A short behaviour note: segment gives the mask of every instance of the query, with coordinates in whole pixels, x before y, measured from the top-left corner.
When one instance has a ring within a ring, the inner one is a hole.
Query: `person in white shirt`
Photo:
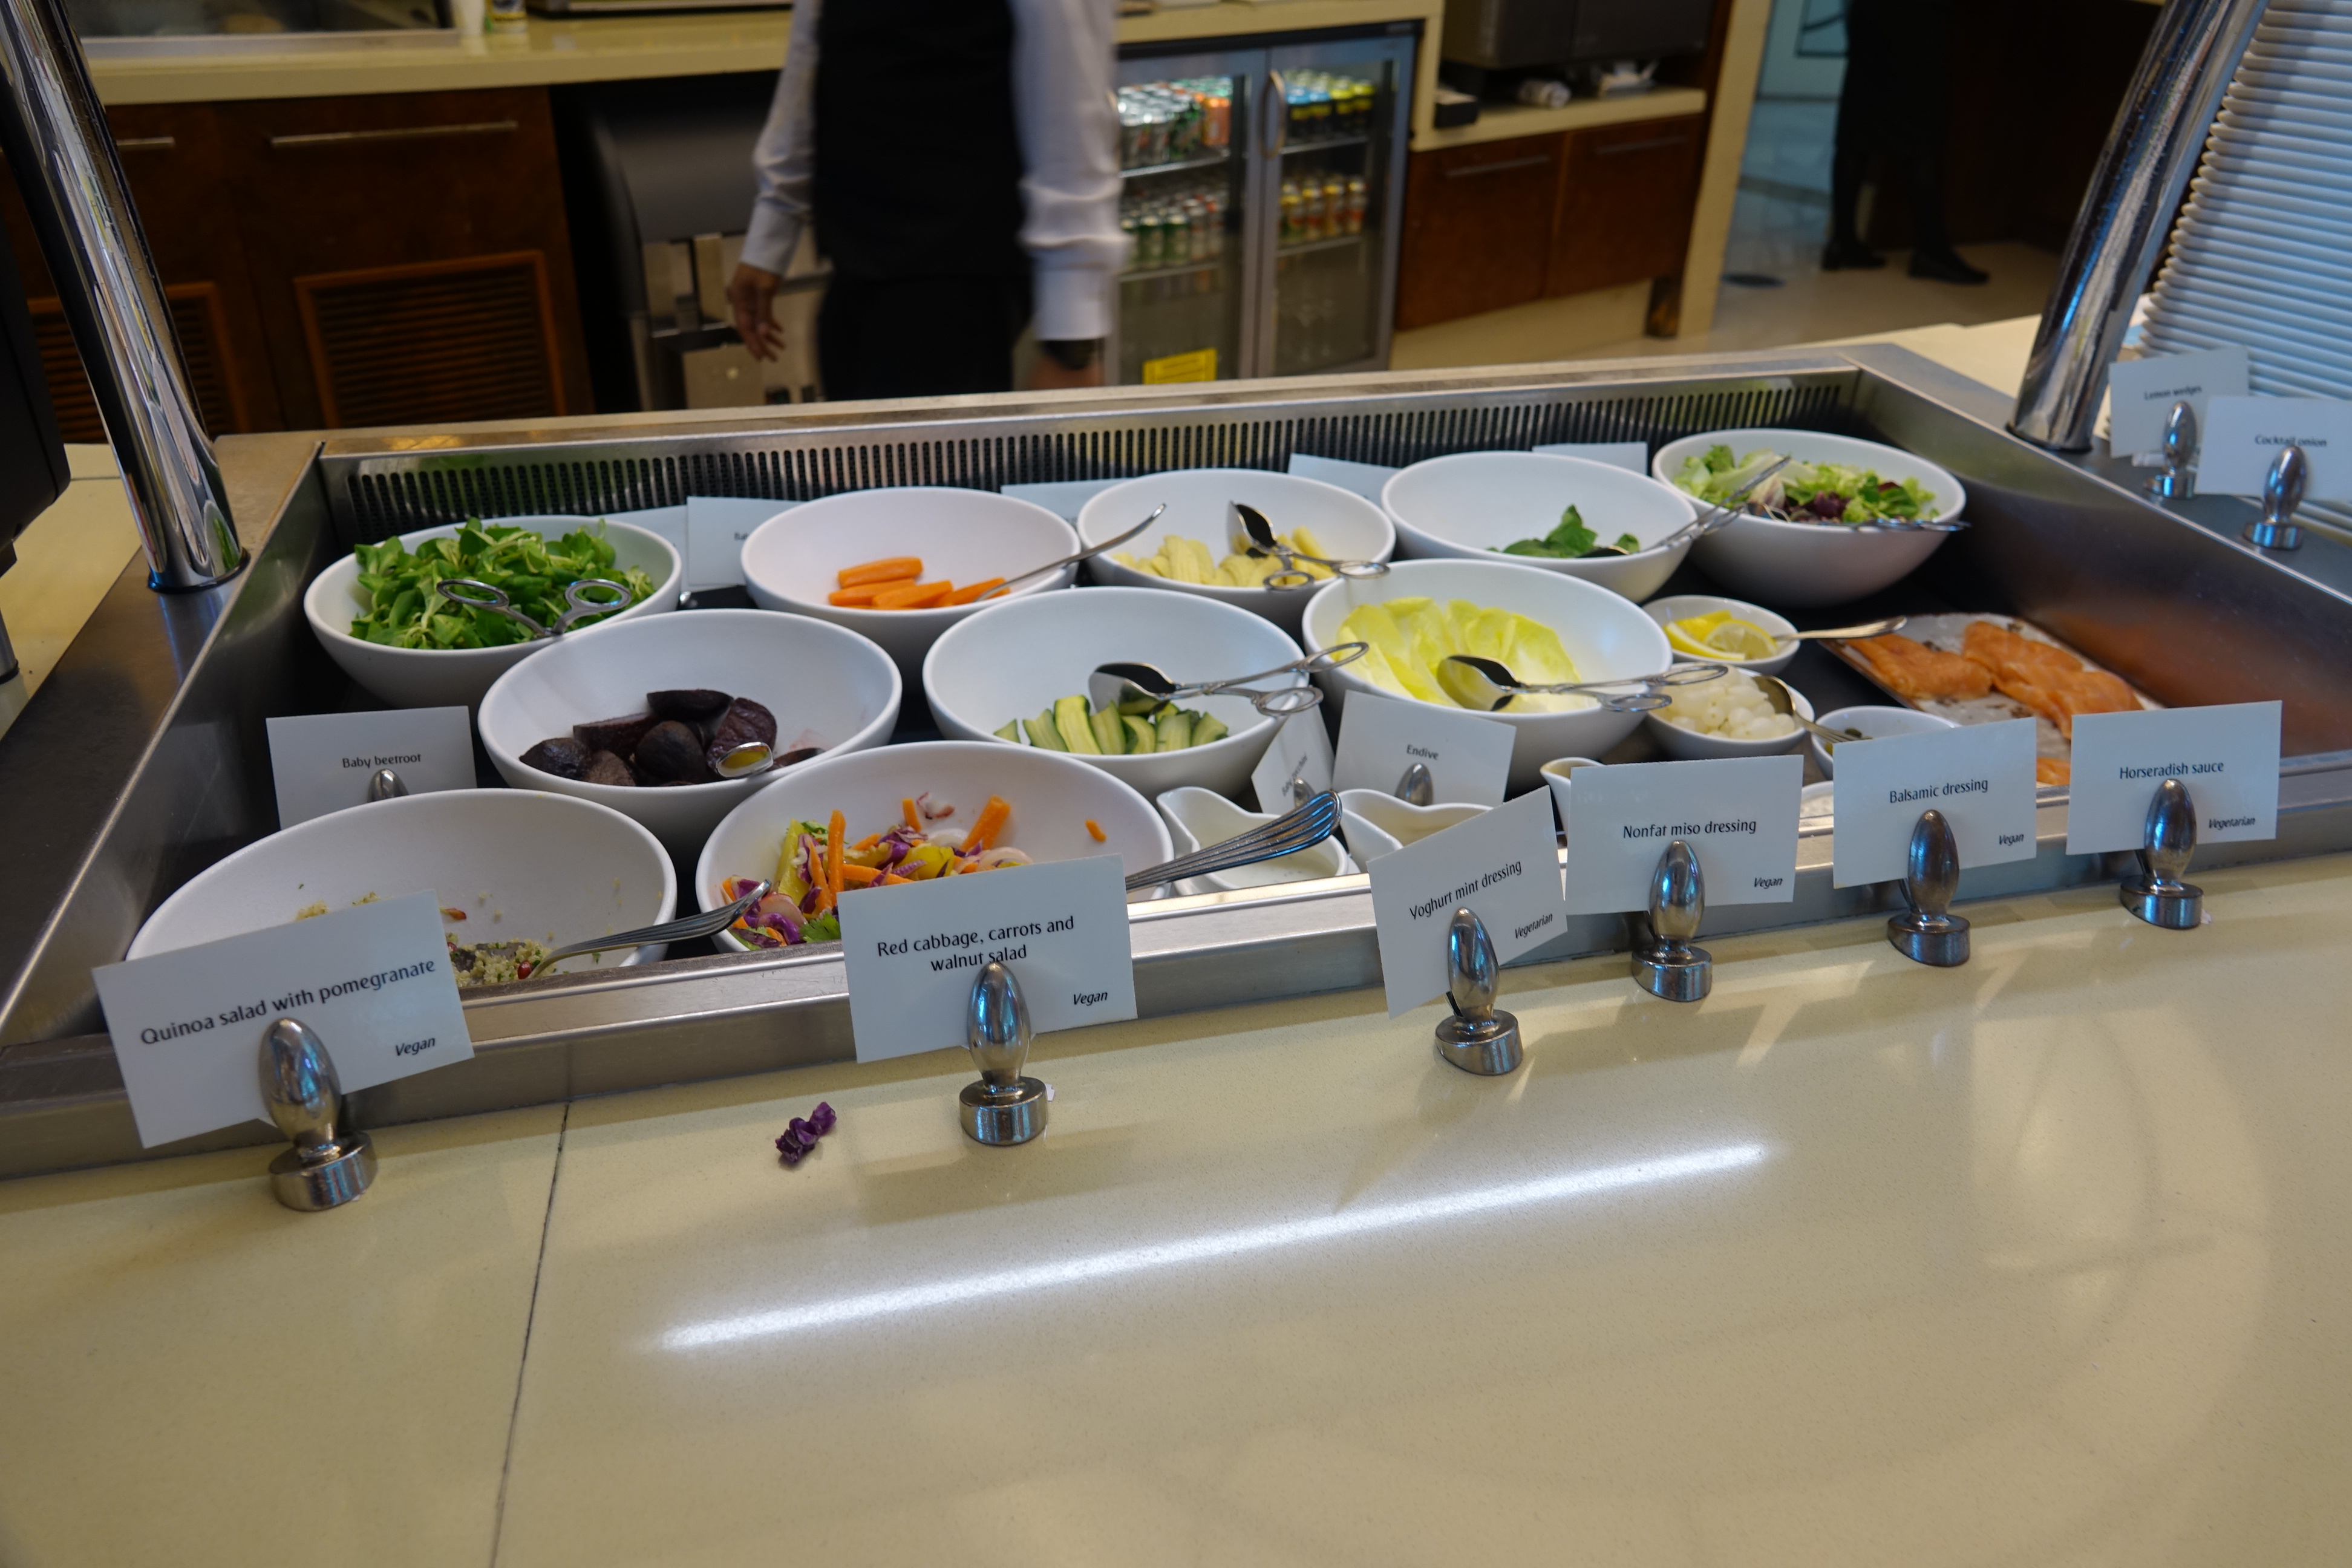
[[[1042,350],[1033,386],[1100,385],[1101,350],[1128,243],[1118,229],[1114,0],[797,0],[786,61],[754,157],[759,191],[729,298],[745,347],[763,360],[783,346],[772,301],[803,232],[812,225],[832,271],[817,323],[819,366],[828,399],[897,397],[1010,390],[1013,344],[1033,318]]]

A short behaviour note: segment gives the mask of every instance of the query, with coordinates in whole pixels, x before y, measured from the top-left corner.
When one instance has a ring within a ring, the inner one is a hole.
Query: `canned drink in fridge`
[[[1301,226],[1303,217],[1300,194],[1295,182],[1285,181],[1281,188],[1279,239],[1283,243],[1297,243],[1304,237]]]
[[[1355,177],[1349,180],[1347,186],[1346,227],[1349,234],[1360,234],[1363,229],[1369,204],[1369,184],[1362,177]]]
[[[1326,237],[1327,205],[1324,188],[1321,184],[1311,179],[1306,182],[1301,192],[1301,237],[1309,241]]]

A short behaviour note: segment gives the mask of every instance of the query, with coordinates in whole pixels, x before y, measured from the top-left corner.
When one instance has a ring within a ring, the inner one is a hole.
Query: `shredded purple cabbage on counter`
[[[806,1119],[796,1117],[791,1119],[786,1131],[774,1142],[782,1162],[788,1167],[794,1166],[815,1148],[817,1140],[833,1130],[837,1121],[836,1113],[828,1102],[819,1101]]]

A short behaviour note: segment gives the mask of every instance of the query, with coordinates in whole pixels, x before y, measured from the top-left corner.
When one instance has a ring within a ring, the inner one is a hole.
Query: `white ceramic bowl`
[[[831,622],[872,639],[897,662],[907,688],[919,690],[924,658],[940,634],[991,603],[917,610],[845,609],[827,603],[845,567],[894,556],[919,556],[927,581],[948,580],[961,585],[992,577],[1011,577],[1077,552],[1077,535],[1066,521],[1037,504],[984,490],[941,487],[895,487],[847,492],[810,502],[769,519],[745,539],[741,559],[746,587],[756,605]],[[1067,567],[1012,588],[1005,599],[1024,599],[1069,585],[1077,568]]]
[[[520,643],[493,648],[452,650],[396,648],[369,642],[350,634],[352,619],[369,609],[368,596],[359,588],[357,555],[346,555],[322,571],[304,595],[304,610],[315,637],[341,668],[361,686],[394,707],[474,706],[500,675],[535,652],[544,644]],[[617,567],[641,569],[655,584],[654,593],[609,618],[566,635],[563,641],[598,635],[614,626],[675,610],[682,589],[683,563],[677,550],[657,533],[628,524],[607,520],[602,524],[614,549]],[[485,519],[492,526],[526,526],[551,538],[597,524],[598,519],[555,515]],[[455,535],[454,524],[398,536],[411,552],[424,541]]]
[[[645,692],[704,687],[760,701],[776,716],[780,752],[809,733],[828,756],[879,745],[888,740],[901,706],[902,684],[895,663],[868,639],[828,623],[759,610],[717,608],[630,623],[595,638],[566,638],[541,650],[501,676],[481,700],[477,721],[484,746],[509,784],[593,800],[645,825],[676,855],[692,857],[725,814],[773,779],[761,776],[670,787],[608,785],[561,778],[524,764],[520,755],[543,739],[569,734],[573,724],[643,711]]]
[[[289,923],[314,902],[340,910],[373,894],[386,900],[430,889],[444,908],[464,910],[468,919],[444,927],[461,941],[535,940],[554,946],[667,921],[675,912],[677,885],[670,857],[645,827],[602,805],[553,794],[494,789],[437,792],[348,808],[275,834],[227,857],[186,883],[148,918],[126,954],[137,958]],[[665,950],[657,945],[568,959],[561,973],[656,961]]]
[[[1464,600],[1519,614],[1554,629],[1583,681],[1656,674],[1670,668],[1670,651],[1663,630],[1628,599],[1581,578],[1522,565],[1482,561],[1402,562],[1384,579],[1336,582],[1318,589],[1305,617],[1306,642],[1319,648],[1344,640],[1338,627],[1358,605],[1415,596]],[[1601,756],[1639,725],[1640,714],[1611,711],[1597,705],[1560,711],[1484,715],[1516,731],[1509,784],[1512,795],[1540,786],[1538,769],[1545,761],[1566,755]],[[1349,665],[1316,679],[1339,703],[1358,690],[1383,695]]]
[[[1809,733],[1800,726],[1786,735],[1759,740],[1737,740],[1716,735],[1699,733],[1671,723],[1654,711],[1643,715],[1643,727],[1670,760],[1707,760],[1778,755],[1794,752],[1809,739]],[[1792,706],[1799,716],[1810,720],[1814,716],[1810,701],[1792,687],[1790,692]],[[1702,682],[1696,686],[1673,689],[1677,693],[1703,690],[1713,682]],[[1748,679],[1746,672],[1736,669],[1722,679]]]
[[[1248,675],[1300,658],[1299,647],[1273,623],[1238,607],[1202,597],[1134,588],[1093,588],[999,605],[948,631],[934,646],[924,666],[924,689],[943,735],[1011,748],[992,734],[1009,720],[1033,718],[1058,698],[1086,694],[1090,672],[1104,662],[1149,662],[1181,682]],[[1215,695],[1183,700],[1179,706],[1215,716],[1230,727],[1226,737],[1204,746],[1152,755],[1079,757],[1150,796],[1186,784],[1237,795],[1273,740],[1277,722],[1258,713],[1244,697]],[[1265,686],[1303,684],[1294,676]]]
[[[1354,860],[1366,866],[1378,858],[1476,816],[1491,808],[1473,804],[1448,804],[1415,807],[1384,792],[1369,789],[1356,789],[1340,792],[1341,829]]]
[[[1262,511],[1280,534],[1304,523],[1332,559],[1390,560],[1397,544],[1396,535],[1381,508],[1351,492],[1315,479],[1257,469],[1206,468],[1169,471],[1129,480],[1097,493],[1080,510],[1077,531],[1088,543],[1115,537],[1165,502],[1168,510],[1145,532],[1118,549],[1120,553],[1150,558],[1171,535],[1201,541],[1217,561],[1232,552],[1228,504],[1238,500]],[[1091,581],[1105,585],[1171,590],[1217,600],[1265,616],[1295,637],[1312,589],[1277,590],[1181,584],[1132,570],[1104,555],[1087,563]]]
[[[1639,603],[1662,586],[1691,548],[1687,542],[1662,550],[1655,543],[1694,520],[1700,510],[1689,496],[1648,476],[1584,458],[1529,452],[1487,451],[1436,458],[1402,468],[1386,482],[1381,500],[1397,530],[1402,553],[1410,558],[1475,559],[1521,564],[1583,578]],[[1633,555],[1576,560],[1550,560],[1504,554],[1504,544],[1549,534],[1570,504],[1603,543],[1631,532],[1644,548]]]
[[[1205,789],[1186,786],[1160,794],[1154,803],[1170,827],[1176,856],[1182,857],[1277,820],[1276,816],[1244,810],[1223,796]],[[1357,869],[1337,836],[1306,849],[1281,858],[1179,882],[1174,889],[1181,894],[1230,891],[1347,875]]]
[[[1693,561],[1714,579],[1738,594],[1792,608],[1843,603],[1886,587],[1918,567],[1950,534],[1786,522],[1744,516],[1696,545]],[[1715,431],[1666,444],[1653,459],[1653,473],[1669,485],[1685,459],[1720,443],[1739,457],[1763,447],[1807,460],[1865,467],[1888,479],[1916,479],[1930,491],[1937,518],[1959,517],[1966,506],[1965,489],[1948,471],[1910,453],[1875,442],[1815,432],[1766,428]]]
[[[1559,823],[1564,830],[1568,821],[1574,773],[1579,769],[1602,765],[1595,759],[1581,757],[1552,759],[1542,765],[1540,773],[1552,796]]]
[[[1820,716],[1816,721],[1832,730],[1855,729],[1866,739],[1877,739],[1958,727],[1953,721],[1933,714],[1895,706],[1857,706],[1838,710]],[[1819,737],[1808,734],[1808,748],[1814,763],[1826,778],[1834,778],[1833,754],[1824,747]]]
[[[1642,606],[1646,614],[1663,628],[1673,622],[1725,610],[1734,618],[1747,621],[1777,637],[1792,636],[1798,629],[1784,617],[1762,606],[1737,599],[1707,595],[1684,595],[1649,601]],[[1703,658],[1673,647],[1673,656],[1677,663],[1722,662],[1742,670],[1777,675],[1792,662],[1802,645],[1790,640],[1768,658],[1743,660],[1726,655],[1710,655]]]
[[[794,819],[825,823],[834,809],[843,811],[851,842],[901,822],[901,800],[929,792],[934,804],[954,805],[956,813],[931,825],[943,830],[968,826],[992,793],[1003,796],[1013,808],[1007,829],[997,840],[1042,862],[1117,854],[1129,874],[1172,858],[1171,835],[1149,801],[1119,781],[1066,754],[955,741],[892,745],[829,758],[792,770],[736,807],[710,835],[696,867],[694,889],[704,910],[719,907],[726,877],[771,877],[776,865],[783,828]],[[723,949],[740,950],[743,943],[723,931],[714,939]],[[1105,832],[1097,843],[1084,825],[1090,819]]]

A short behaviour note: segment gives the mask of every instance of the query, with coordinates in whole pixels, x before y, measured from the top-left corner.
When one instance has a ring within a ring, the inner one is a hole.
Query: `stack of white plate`
[[[2149,353],[2165,353],[2242,342],[2251,353],[2251,391],[2271,396],[2352,398],[2352,0],[2273,0],[2225,97],[2147,316],[2143,340]],[[2352,527],[2352,508],[2309,502],[2304,511],[2324,521]]]

